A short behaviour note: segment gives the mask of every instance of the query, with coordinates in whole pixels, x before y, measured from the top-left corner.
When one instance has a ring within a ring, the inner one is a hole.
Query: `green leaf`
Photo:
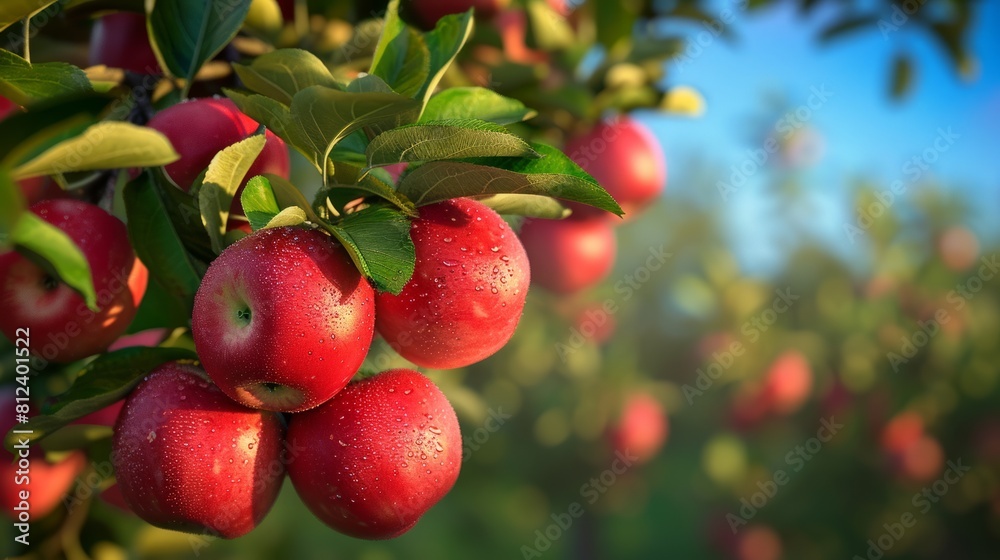
[[[425,40],[429,55],[429,71],[426,80],[415,96],[425,105],[456,56],[472,33],[473,25],[472,8],[461,14],[446,15],[439,20],[433,30],[425,34]]]
[[[143,347],[131,347],[103,354],[85,366],[70,388],[64,393],[47,409],[47,413],[31,418],[27,424],[21,425],[19,429],[32,430],[32,434],[7,434],[4,446],[10,451],[17,440],[27,438],[33,445],[75,420],[107,407],[124,398],[155,368],[165,363],[178,360],[197,360],[195,352],[181,348]]]
[[[526,120],[536,115],[535,111],[526,107],[521,101],[503,96],[491,90],[480,87],[461,87],[446,89],[431,97],[423,111],[419,123],[455,119],[466,119],[473,118],[504,125]]]
[[[245,86],[252,91],[273,99],[285,105],[290,105],[295,94],[309,86],[318,85],[339,89],[339,85],[322,61],[310,52],[299,49],[280,49],[260,56],[247,65],[233,63],[233,68]]]
[[[533,48],[539,48],[546,51],[565,49],[569,48],[577,41],[572,28],[564,17],[550,6],[546,0],[528,0],[526,7],[527,15],[527,23],[529,40],[527,46]]]
[[[88,125],[96,120],[114,100],[110,97],[90,92],[40,102],[33,105],[30,112],[15,112],[0,121],[0,159],[3,165],[12,167],[34,153],[35,148],[48,142],[50,138],[63,134],[66,130]]]
[[[307,221],[307,217],[304,210],[295,206],[285,208],[272,217],[261,229],[265,229],[279,227],[294,226],[299,225]]]
[[[43,10],[58,0],[4,0],[0,5],[0,31],[14,24]]]
[[[101,122],[88,127],[82,134],[57,144],[31,160],[17,167],[13,173],[14,177],[20,179],[36,176],[60,174],[71,172],[106,169],[161,166],[176,161],[179,157],[166,137],[161,133],[151,128],[120,122]]]
[[[537,153],[521,138],[510,133],[501,126],[474,119],[459,119],[404,126],[383,133],[375,137],[368,146],[366,154],[370,166],[385,165],[406,162],[457,159],[480,157],[539,157]]]
[[[553,147],[542,144],[533,144],[534,149],[544,157],[538,159],[522,158],[482,158],[459,162],[453,161],[428,162],[410,171],[401,181],[398,190],[419,206],[459,197],[481,196],[506,193],[540,195],[574,201],[600,208],[621,216],[623,212],[618,204],[594,179],[563,153]]]
[[[166,195],[161,186],[157,185],[150,173],[146,172],[126,186],[123,194],[128,220],[127,224],[130,239],[138,257],[148,269],[151,276],[157,279],[167,293],[176,299],[189,316],[193,305],[193,300],[199,286],[204,267],[187,253],[177,228],[194,225],[173,222],[167,208]],[[199,221],[196,229],[203,229]]]
[[[312,86],[297,93],[293,99],[291,107],[292,120],[298,124],[290,130],[291,142],[298,149],[322,172],[327,172],[325,164],[333,148],[339,141],[363,127],[372,129],[376,133],[416,121],[421,103],[398,94],[386,93],[349,93],[321,86]]]
[[[377,289],[395,294],[399,294],[412,275],[415,264],[415,251],[410,235],[411,222],[404,214],[386,206],[373,206],[352,214],[347,214],[339,224],[326,228],[337,240],[341,242],[356,265],[375,285]]]
[[[75,66],[64,62],[31,63],[11,52],[0,49],[0,95],[19,105],[26,105],[39,100],[92,91],[91,83],[83,71]]]
[[[593,0],[595,12],[594,19],[597,29],[597,41],[602,44],[605,48],[610,49],[620,40],[631,37],[637,16],[635,6],[636,2],[623,2],[619,0]]]
[[[405,214],[414,217],[418,215],[414,203],[397,191],[389,184],[370,172],[363,177],[357,184],[338,184],[323,188],[319,191],[316,197],[316,204],[322,204],[329,197],[336,207],[340,207],[345,203],[356,198],[374,195],[392,204]]]
[[[371,74],[367,74],[356,78],[350,82],[344,90],[351,93],[395,93],[391,87],[386,82],[376,75]]]
[[[257,176],[250,179],[243,191],[241,197],[241,202],[244,212],[254,231],[264,228],[281,210],[278,205],[269,181],[265,176]]]
[[[820,31],[818,38],[820,42],[827,42],[844,37],[862,30],[867,27],[870,30],[876,30],[878,24],[879,18],[871,15],[848,15],[828,25]]]
[[[10,176],[7,170],[0,168],[0,253],[6,251],[9,237],[26,208],[26,202],[22,192]]]
[[[493,209],[499,214],[514,215],[550,219],[562,219],[568,217],[572,212],[560,204],[557,200],[546,196],[515,194],[497,194],[484,197],[477,197],[478,201]]]
[[[225,248],[224,238],[232,200],[248,172],[264,147],[265,137],[262,133],[249,137],[226,148],[216,154],[208,166],[204,180],[198,192],[199,207],[202,221],[209,236],[213,252],[220,253]]]
[[[899,54],[894,58],[890,82],[890,94],[893,99],[902,99],[905,95],[909,93],[912,87],[913,71],[913,65],[910,57],[904,54]]]
[[[398,0],[392,0],[388,5],[381,37],[376,47],[369,73],[382,79],[396,92],[409,98],[421,92],[430,70],[430,53],[421,33],[405,24],[398,16]]]
[[[197,191],[200,187],[202,176],[195,183],[199,187],[193,192],[187,192],[175,186],[166,175],[162,168],[153,168],[148,171],[154,177],[156,189],[162,199],[170,221],[175,226],[179,237],[186,250],[193,256],[205,262],[209,262],[217,256],[211,245],[211,241],[201,219],[201,213],[197,196]]]
[[[10,243],[21,253],[56,275],[61,281],[80,293],[91,310],[98,311],[97,301],[90,266],[86,258],[74,242],[61,230],[43,220],[31,212],[22,212],[19,217],[10,236]]]
[[[190,86],[195,76],[204,63],[214,57],[236,36],[249,10],[251,0],[146,0],[154,5],[148,12],[148,25],[150,41],[161,65],[171,76],[186,80],[186,88]]]
[[[258,94],[245,94],[224,88],[225,93],[237,106],[243,112],[284,140],[288,144],[292,145],[293,131],[297,126],[293,121],[289,108],[277,100]]]
[[[252,178],[245,189],[241,201],[248,219],[254,231],[267,227],[276,227],[280,225],[292,225],[282,223],[289,220],[298,220],[299,213],[295,212],[283,212],[290,208],[299,208],[302,212],[302,219],[296,223],[308,221],[321,225],[325,225],[299,190],[284,178],[270,174]],[[277,222],[271,223],[281,213],[285,213]]]

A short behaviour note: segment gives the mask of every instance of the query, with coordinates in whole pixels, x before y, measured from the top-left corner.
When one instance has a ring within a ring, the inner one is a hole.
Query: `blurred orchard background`
[[[405,536],[388,542],[365,542],[338,535],[310,516],[288,483],[273,512],[255,533],[229,543],[153,528],[100,501],[82,534],[85,548],[98,558],[354,558],[363,560],[547,558],[556,559],[732,558],[741,560],[887,558],[996,558],[1000,546],[1000,229],[995,216],[1000,206],[1000,1],[640,0],[544,2],[512,0],[492,21],[477,17],[477,29],[446,85],[484,85],[520,99],[540,113],[517,132],[554,141],[607,115],[624,112],[653,131],[665,154],[669,178],[663,198],[616,229],[618,252],[613,272],[596,287],[565,297],[534,289],[513,342],[492,359],[460,371],[428,372],[456,406],[465,439],[463,471],[453,491]],[[385,2],[304,1],[274,43],[310,48],[345,76],[364,68],[375,42],[366,39]],[[89,20],[99,11],[53,16],[31,42],[34,60],[67,59],[85,68]],[[419,25],[421,5],[462,2],[403,2],[406,18]],[[381,366],[406,364],[374,347]],[[105,10],[130,4],[108,1]]]

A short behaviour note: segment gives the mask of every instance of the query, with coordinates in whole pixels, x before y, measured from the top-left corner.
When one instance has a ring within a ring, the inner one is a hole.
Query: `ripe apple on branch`
[[[620,216],[622,209],[597,181],[561,150],[517,136],[508,127],[536,114],[520,102],[477,87],[444,88],[441,81],[473,31],[472,10],[444,16],[426,33],[407,26],[391,2],[367,73],[345,82],[308,50],[280,48],[232,63],[235,79],[221,97],[194,98],[200,68],[230,45],[248,17],[249,1],[229,9],[183,15],[160,2],[144,14],[106,14],[93,34],[95,61],[148,75],[140,81],[96,82],[72,64],[32,63],[12,52],[0,52],[0,92],[25,109],[0,122],[0,133],[30,130],[31,152],[0,142],[0,194],[4,203],[0,298],[17,304],[0,321],[6,337],[29,328],[34,367],[40,375],[63,376],[69,385],[28,422],[31,444],[91,448],[91,441],[73,441],[62,428],[119,405],[109,455],[125,505],[141,519],[160,527],[232,538],[248,533],[266,516],[286,474],[314,514],[337,531],[363,538],[389,538],[403,533],[451,489],[459,473],[462,443],[456,416],[444,394],[416,370],[373,371],[363,365],[376,331],[404,358],[425,368],[456,369],[487,359],[510,340],[522,314],[530,280],[528,253],[502,214],[563,217],[570,202]],[[113,46],[116,27],[145,37],[157,63],[136,65]],[[71,199],[28,203],[15,182],[48,177]],[[170,333],[158,346],[132,346],[116,342],[131,324]],[[289,179],[289,149],[311,168],[319,189],[301,189]],[[199,34],[197,45],[172,40],[186,31]],[[384,168],[402,164],[407,168],[395,181]],[[336,479],[355,470],[375,477]],[[26,87],[45,78],[50,88]],[[15,380],[27,389],[29,376]]]

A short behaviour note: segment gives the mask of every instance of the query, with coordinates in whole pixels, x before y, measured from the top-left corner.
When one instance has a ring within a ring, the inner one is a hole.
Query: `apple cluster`
[[[530,280],[528,258],[515,232],[496,212],[476,200],[457,198],[421,207],[410,231],[416,254],[414,273],[400,293],[376,292],[340,244],[322,230],[299,226],[260,229],[232,243],[211,262],[194,297],[191,326],[198,362],[168,362],[149,372],[106,423],[113,424],[113,460],[118,490],[126,507],[151,525],[233,539],[257,527],[275,501],[286,474],[309,509],[330,527],[357,538],[394,538],[407,530],[454,486],[462,460],[462,441],[455,412],[441,391],[425,376],[407,368],[367,376],[358,376],[376,332],[405,359],[429,369],[461,368],[491,356],[511,338],[522,313]],[[27,328],[43,345],[32,350],[49,362],[68,363],[108,350],[123,334],[135,316],[146,289],[147,271],[132,249],[124,223],[101,207],[62,193],[32,204],[29,210],[65,233],[85,255],[93,277],[99,311],[89,309],[82,296],[34,261],[15,251],[0,255],[0,299],[7,305],[0,329],[11,339],[16,328]],[[255,133],[259,126],[226,99],[207,98],[185,101],[158,112],[147,124],[168,138],[181,158],[163,169],[172,183],[188,192],[217,152]],[[39,516],[52,510],[86,464],[80,453],[53,465],[39,458],[36,472],[50,490],[33,502]],[[289,153],[281,139],[267,131],[265,145],[246,177],[264,173],[289,177]],[[231,209],[230,227],[250,230],[237,195]],[[5,511],[13,511],[15,496],[2,496]]]
[[[616,255],[617,243],[614,227],[623,221],[613,214],[590,206],[572,202],[567,205],[573,211],[569,217],[561,220],[527,219],[519,233],[532,267],[534,282],[548,291],[562,295],[574,294],[595,286],[605,279],[612,270]],[[666,184],[666,167],[663,152],[656,138],[641,124],[624,115],[598,123],[586,133],[569,139],[564,152],[595,178],[622,207],[626,221],[631,220],[660,196]]]

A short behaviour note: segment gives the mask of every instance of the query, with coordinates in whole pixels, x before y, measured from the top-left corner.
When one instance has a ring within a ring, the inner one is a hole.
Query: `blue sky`
[[[761,131],[774,126],[781,112],[766,111],[767,96],[781,95],[792,109],[808,101],[814,88],[833,92],[825,103],[815,103],[806,123],[825,138],[824,157],[801,176],[814,206],[808,213],[815,228],[849,254],[852,250],[841,230],[849,208],[843,195],[856,178],[873,179],[887,186],[896,179],[906,179],[904,163],[932,146],[941,128],[958,136],[922,176],[968,194],[979,210],[969,222],[973,229],[994,237],[1000,230],[994,215],[1000,208],[1000,0],[983,1],[971,39],[971,50],[979,59],[976,80],[965,80],[958,75],[940,47],[918,28],[904,25],[886,37],[875,27],[826,45],[817,44],[816,33],[830,20],[830,12],[820,11],[804,19],[786,5],[739,17],[731,24],[737,41],[714,40],[686,64],[672,63],[668,68],[667,84],[693,86],[706,97],[708,111],[696,120],[647,113],[641,117],[659,137],[667,154],[669,171],[667,204],[671,190],[714,189],[714,185],[683,184],[687,164],[697,159],[711,161],[728,177],[730,166],[742,163],[747,149],[762,145]],[[732,215],[733,237],[744,240],[740,258],[751,268],[773,264],[780,256],[761,224],[775,221],[773,213],[758,189],[766,174],[758,173],[728,201],[719,200]],[[891,101],[887,95],[890,64],[895,52],[909,52],[917,62],[914,89],[902,102]],[[716,5],[715,15],[736,2],[723,0]]]

